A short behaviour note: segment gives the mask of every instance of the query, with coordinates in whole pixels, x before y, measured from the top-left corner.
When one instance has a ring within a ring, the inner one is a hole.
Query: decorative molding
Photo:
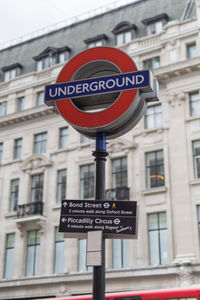
[[[179,106],[183,104],[182,103],[186,100],[186,93],[182,92],[183,93],[175,94],[167,94],[166,98],[168,103],[173,107],[175,107],[176,102]]]
[[[180,286],[184,287],[189,286],[191,286],[193,282],[192,273],[192,272],[189,268],[184,266],[185,265],[182,265],[179,270],[178,274],[180,279]]]
[[[120,152],[124,152],[126,154],[128,153],[130,149],[135,148],[136,148],[136,143],[132,143],[126,140],[118,138],[119,139],[111,140],[108,144],[108,152],[112,154],[113,153]]]
[[[22,164],[21,167],[22,171],[32,173],[34,173],[38,171],[44,171],[45,169],[53,164],[48,158],[43,155],[39,154],[35,154],[25,160]]]
[[[37,229],[39,230],[41,234],[43,234],[45,230],[46,220],[47,219],[42,216],[38,215],[39,216],[29,216],[21,218],[17,218],[16,221],[16,225],[17,229],[20,231],[20,235],[22,238],[27,230]]]

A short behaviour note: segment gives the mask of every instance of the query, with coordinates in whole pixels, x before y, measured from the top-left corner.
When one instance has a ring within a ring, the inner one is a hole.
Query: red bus
[[[174,289],[166,290],[154,290],[139,292],[140,291],[128,292],[110,293],[106,294],[106,300],[200,300],[200,287],[195,287],[191,288]],[[82,296],[73,296],[58,298],[45,298],[45,300],[92,300],[92,295],[84,296],[86,295]]]

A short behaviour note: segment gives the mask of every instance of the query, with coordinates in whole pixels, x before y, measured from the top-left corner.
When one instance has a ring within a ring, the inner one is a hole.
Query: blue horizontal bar
[[[48,102],[54,102],[54,101],[68,98],[72,98],[92,95],[99,94],[109,93],[119,91],[134,89],[145,87],[149,86],[150,80],[149,71],[145,70],[146,71],[141,71],[126,73],[119,74],[117,75],[107,76],[82,80],[71,82],[60,83],[46,86],[45,89],[45,102],[48,106]]]

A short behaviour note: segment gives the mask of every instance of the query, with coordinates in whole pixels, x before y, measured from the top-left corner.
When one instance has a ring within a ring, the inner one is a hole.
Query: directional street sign
[[[90,231],[102,230],[105,238],[136,238],[137,232],[137,201],[105,201],[67,200],[63,200],[62,202],[59,231],[64,232],[66,237],[86,237],[87,232]]]

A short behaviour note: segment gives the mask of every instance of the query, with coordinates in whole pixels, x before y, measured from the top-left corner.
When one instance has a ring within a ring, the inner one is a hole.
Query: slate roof
[[[152,18],[158,15],[166,14],[169,18],[169,21],[174,20],[181,20],[186,6],[186,5],[193,0],[137,0],[139,1],[112,10],[105,13],[77,23],[75,23],[67,27],[60,29],[11,47],[6,49],[0,50],[0,69],[6,66],[11,65],[17,62],[23,66],[22,70],[22,74],[34,71],[35,69],[35,62],[33,58],[39,56],[43,51],[49,47],[61,48],[67,46],[71,49],[70,56],[71,57],[87,48],[86,44],[84,41],[99,35],[100,36],[103,34],[107,36],[107,45],[111,46],[115,45],[115,37],[112,31],[119,23],[125,22],[129,22],[137,27],[136,32],[136,38],[146,36],[146,27],[142,20]],[[195,10],[193,8],[189,17],[195,16]],[[2,81],[2,76],[0,76],[0,81]]]

